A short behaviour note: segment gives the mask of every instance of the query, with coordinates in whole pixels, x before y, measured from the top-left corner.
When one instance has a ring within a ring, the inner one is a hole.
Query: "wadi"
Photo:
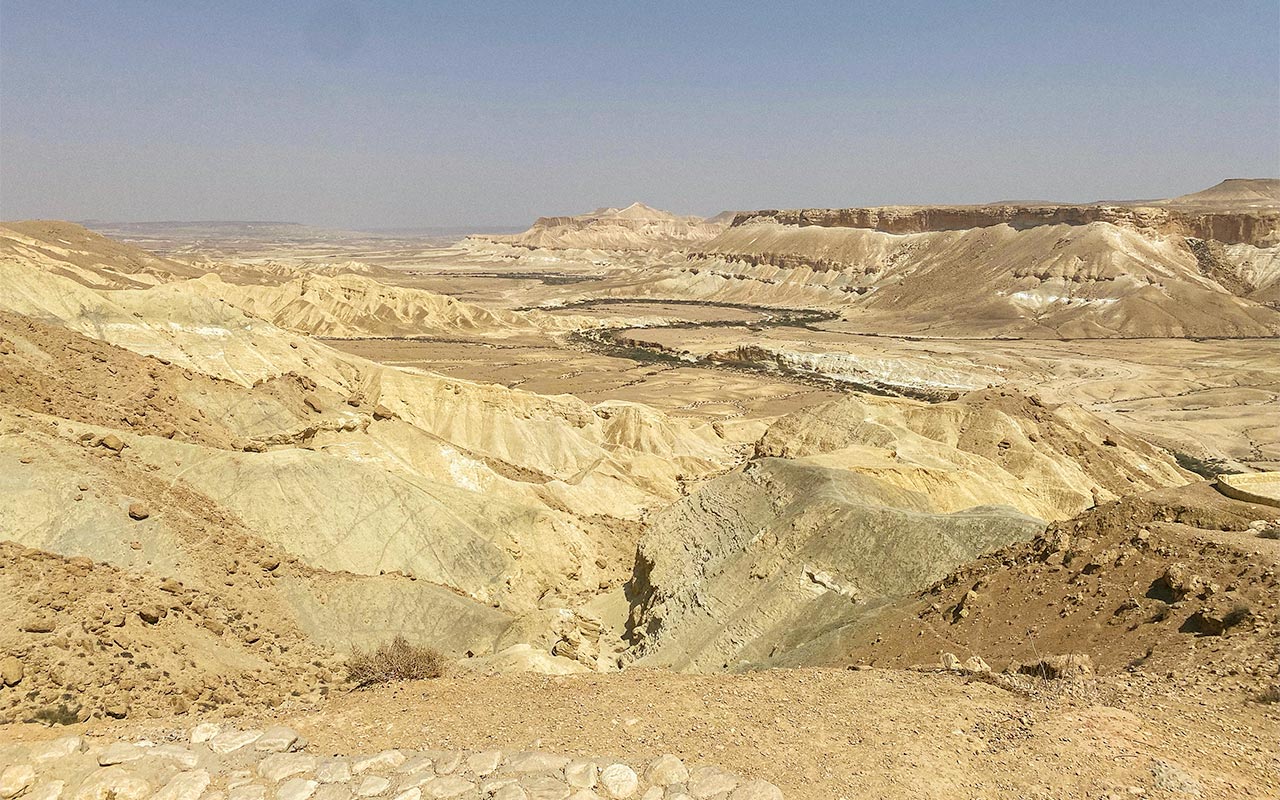
[[[735,211],[705,219],[635,204],[537,220],[525,233],[449,236],[331,231],[299,225],[2,223],[0,234],[0,797],[36,800],[349,800],[353,798],[659,798],[1270,797],[1280,790],[1280,179],[1235,179],[1167,201]]]

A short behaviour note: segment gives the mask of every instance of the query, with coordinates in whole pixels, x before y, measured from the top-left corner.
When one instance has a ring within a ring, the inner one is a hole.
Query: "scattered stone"
[[[527,778],[518,783],[525,792],[529,800],[567,800],[573,791],[560,779],[552,776],[536,776]]]
[[[717,767],[709,766],[702,766],[691,770],[690,778],[687,784],[687,793],[697,800],[702,800],[731,792],[737,787],[738,783],[737,777]]]
[[[312,800],[352,800],[353,794],[351,790],[344,785],[333,783],[328,784],[322,784],[313,795]]]
[[[41,784],[30,790],[23,796],[22,800],[60,800],[66,785],[64,781],[60,780],[53,780]]]
[[[504,773],[514,774],[531,773],[557,773],[562,771],[569,762],[569,758],[541,752],[521,752],[511,756],[500,771]]]
[[[501,787],[492,793],[493,800],[528,800],[528,795],[525,790],[515,783],[510,783]]]
[[[21,682],[24,676],[24,667],[22,661],[14,656],[7,656],[0,660],[0,681],[5,686],[11,687],[16,685]]]
[[[160,605],[154,604],[149,604],[139,608],[138,613],[139,618],[146,624],[156,624],[168,614],[168,610]]]
[[[8,800],[17,796],[28,789],[34,781],[35,775],[34,767],[29,764],[17,764],[6,767],[0,774],[0,799]]]
[[[177,774],[154,795],[152,800],[199,800],[211,782],[210,774],[205,770],[195,770]]]
[[[447,775],[455,773],[463,764],[465,753],[454,751],[439,756],[436,761],[435,766],[435,772],[440,775]]]
[[[30,756],[37,762],[55,760],[66,757],[84,750],[85,743],[82,737],[73,735],[60,738],[34,747]]]
[[[378,403],[373,412],[373,418],[376,420],[385,420],[395,418],[395,413],[386,407]]]
[[[421,790],[415,787],[397,794],[393,800],[421,800],[422,796]]]
[[[194,744],[206,743],[215,738],[221,731],[221,726],[216,723],[207,722],[196,725],[190,733],[190,741]]]
[[[291,778],[280,786],[276,793],[276,800],[308,800],[317,789],[318,785],[316,781],[299,778]]]
[[[210,741],[210,747],[215,753],[225,754],[237,751],[253,743],[262,735],[262,731],[240,731],[232,729],[218,734]]]
[[[229,788],[227,800],[265,800],[266,796],[266,788],[263,784],[250,784]]]
[[[317,413],[321,413],[323,409],[322,403],[316,394],[309,394],[303,398],[304,404],[314,412]]]
[[[597,783],[598,768],[594,762],[580,761],[573,761],[564,768],[565,777],[569,786],[575,788],[590,789],[595,787]]]
[[[739,786],[729,796],[729,800],[783,800],[782,792],[774,785],[761,780],[753,780]]]
[[[54,631],[56,626],[55,621],[50,617],[42,616],[27,620],[21,627],[24,632],[33,633],[50,633]]]
[[[437,800],[443,800],[469,794],[475,791],[477,787],[474,783],[456,775],[437,777],[425,783],[420,787],[422,795]]]
[[[484,777],[495,771],[501,763],[503,755],[501,751],[493,750],[472,754],[466,758],[466,768],[471,772],[480,777]]]
[[[966,672],[975,673],[988,673],[992,671],[990,666],[980,657],[975,655],[968,658],[963,664],[963,668]]]
[[[315,775],[319,781],[326,784],[335,783],[345,783],[351,779],[352,774],[349,762],[341,759],[331,759],[320,762]]]
[[[99,441],[98,445],[116,453],[120,453],[126,446],[124,442],[115,434],[108,434]]]
[[[263,778],[272,782],[278,782],[287,778],[304,773],[314,772],[317,766],[317,758],[312,755],[297,753],[275,753],[263,759],[257,769],[258,774]]]
[[[282,753],[300,749],[306,742],[301,742],[297,732],[287,727],[281,726],[274,726],[266,729],[261,736],[254,744],[254,749],[259,752]]]
[[[143,758],[146,754],[144,749],[132,744],[118,742],[107,746],[99,755],[97,760],[99,765],[104,767],[118,764],[129,763]]]
[[[120,766],[107,766],[94,771],[82,783],[74,796],[74,800],[143,800],[152,792],[148,782],[132,774]]]
[[[690,777],[689,770],[679,758],[670,754],[664,754],[652,762],[645,773],[646,780],[651,784],[664,787],[672,785],[685,783]]]
[[[951,671],[962,671],[962,666],[960,660],[955,654],[947,652],[942,654],[941,659],[941,664],[944,669]]]
[[[151,515],[148,507],[145,503],[139,502],[133,502],[128,507],[128,514],[132,519],[140,521],[146,519]]]
[[[365,798],[378,796],[388,791],[391,787],[391,781],[381,776],[371,775],[364,778],[355,790],[355,794],[359,797]]]
[[[351,768],[353,773],[358,775],[371,769],[393,769],[403,765],[407,758],[400,750],[393,749],[383,751],[375,755],[354,761]]]
[[[662,800],[665,796],[665,792],[663,788],[658,786],[652,786],[641,795],[640,800]]]
[[[616,800],[625,800],[635,794],[639,787],[638,776],[634,770],[624,764],[616,763],[603,768],[600,772],[599,781],[607,796]]]

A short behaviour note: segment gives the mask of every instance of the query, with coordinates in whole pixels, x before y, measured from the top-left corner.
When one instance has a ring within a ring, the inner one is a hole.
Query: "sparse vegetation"
[[[396,636],[393,640],[370,652],[355,651],[346,663],[347,677],[357,688],[399,681],[427,679],[441,676],[444,672],[446,661],[441,653],[431,648],[412,645],[402,636]]]
[[[1224,459],[1218,458],[1211,458],[1203,459],[1184,452],[1174,452],[1174,456],[1177,463],[1181,468],[1211,480],[1222,474],[1240,474],[1240,470],[1230,467]]]
[[[79,721],[78,709],[71,708],[65,702],[60,704],[47,706],[35,712],[33,716],[32,721],[48,725],[73,725]]]

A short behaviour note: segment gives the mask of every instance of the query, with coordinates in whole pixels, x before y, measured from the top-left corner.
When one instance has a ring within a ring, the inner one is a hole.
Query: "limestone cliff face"
[[[989,205],[919,207],[897,206],[861,208],[766,210],[738,213],[731,227],[773,223],[790,226],[867,229],[896,234],[957,231],[1003,225],[1019,229],[1050,225],[1086,225],[1100,222],[1156,235],[1216,240],[1226,244],[1248,244],[1258,247],[1268,247],[1280,243],[1280,210],[1205,211],[1139,206],[1103,205]]]

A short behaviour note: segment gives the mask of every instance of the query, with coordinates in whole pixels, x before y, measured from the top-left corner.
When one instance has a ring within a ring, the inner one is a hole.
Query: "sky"
[[[1010,199],[1074,201],[1165,197],[1200,190],[1228,177],[1280,177],[1280,3],[950,2],[523,2],[248,2],[0,0],[0,219],[49,218],[108,221],[275,220],[345,228],[519,225],[536,217],[641,201],[674,211],[707,215],[730,209],[981,202]]]

